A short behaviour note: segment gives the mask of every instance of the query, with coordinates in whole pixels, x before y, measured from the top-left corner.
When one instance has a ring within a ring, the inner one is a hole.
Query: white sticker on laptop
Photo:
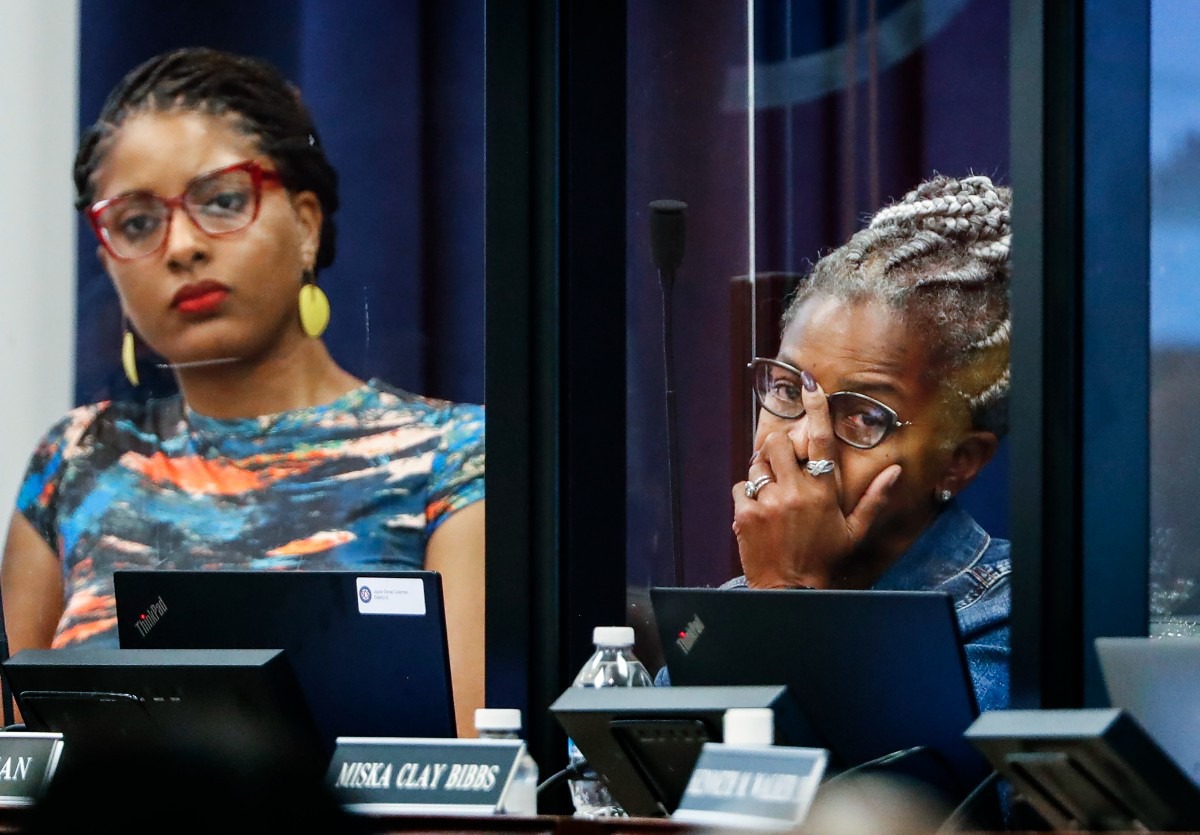
[[[356,581],[359,614],[394,615],[424,615],[426,611],[423,584],[421,578],[369,577],[359,577]]]

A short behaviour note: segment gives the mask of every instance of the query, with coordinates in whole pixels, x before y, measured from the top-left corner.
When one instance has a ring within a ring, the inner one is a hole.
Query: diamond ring
[[[769,475],[763,475],[756,478],[752,481],[747,481],[745,487],[745,494],[748,498],[755,499],[759,491],[767,484],[775,480]]]

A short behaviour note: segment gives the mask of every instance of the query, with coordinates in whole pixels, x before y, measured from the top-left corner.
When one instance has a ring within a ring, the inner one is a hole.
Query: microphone
[[[651,202],[650,229],[652,259],[658,271],[663,300],[663,336],[667,421],[668,461],[668,489],[670,494],[672,527],[672,545],[674,580],[676,586],[685,586],[682,553],[682,542],[679,467],[673,349],[673,311],[671,302],[676,273],[683,259],[686,234],[686,203],[676,200],[664,199]]]
[[[651,249],[653,262],[659,270],[660,280],[673,283],[675,272],[682,262],[685,242],[685,211],[688,204],[675,200],[664,199],[651,202]]]

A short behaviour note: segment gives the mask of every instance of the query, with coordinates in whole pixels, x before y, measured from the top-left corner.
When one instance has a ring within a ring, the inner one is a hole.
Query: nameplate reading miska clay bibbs
[[[340,737],[325,780],[338,801],[349,810],[368,814],[487,815],[495,813],[501,806],[516,763],[525,746],[520,740],[439,739]]]

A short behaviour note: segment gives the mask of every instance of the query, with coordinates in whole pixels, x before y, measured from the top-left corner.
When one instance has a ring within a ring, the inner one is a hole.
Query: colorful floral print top
[[[215,419],[190,411],[178,396],[144,403],[105,402],[76,408],[52,428],[37,447],[19,492],[18,508],[63,561],[65,608],[53,645],[117,646],[112,573],[121,568],[202,569],[421,569],[429,537],[450,514],[484,498],[484,408],[419,397],[373,380],[328,404],[251,419]]]

